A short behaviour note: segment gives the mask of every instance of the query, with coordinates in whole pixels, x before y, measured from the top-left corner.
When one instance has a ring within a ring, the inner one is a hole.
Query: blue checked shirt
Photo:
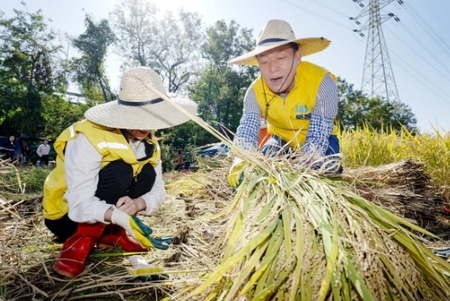
[[[329,74],[323,78],[317,94],[316,103],[312,112],[309,127],[304,145],[302,147],[302,154],[307,154],[311,152],[324,156],[329,144],[329,138],[332,132],[333,126],[332,120],[337,116],[338,102],[338,92],[336,84]],[[253,88],[251,86],[247,91],[244,100],[243,116],[242,117],[234,139],[235,143],[248,150],[257,150],[262,112],[257,102]]]

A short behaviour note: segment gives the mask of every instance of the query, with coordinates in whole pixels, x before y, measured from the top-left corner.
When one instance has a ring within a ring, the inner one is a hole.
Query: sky
[[[382,16],[392,13],[400,21],[396,23],[392,17],[381,25],[400,100],[409,106],[417,119],[417,125],[422,132],[450,132],[450,35],[446,32],[450,27],[450,20],[448,16],[450,9],[450,1],[442,0],[395,0],[381,9]],[[289,22],[298,38],[315,37],[325,37],[333,42],[325,51],[302,58],[319,65],[354,85],[354,89],[362,89],[362,81],[368,32],[363,30],[364,37],[353,31],[361,28],[369,18],[361,16],[359,26],[348,18],[358,16],[364,9],[354,0],[166,0],[157,2],[157,7],[162,11],[177,11],[182,8],[188,11],[197,12],[201,15],[206,26],[212,25],[219,20],[224,20],[228,23],[233,19],[242,27],[252,29],[255,38],[269,19],[282,19]],[[96,21],[106,18],[120,0],[28,0],[26,3],[28,11],[33,12],[41,8],[44,17],[52,20],[50,26],[56,30],[76,36],[84,32],[84,19],[85,13],[92,15]],[[106,70],[114,90],[119,86],[121,60],[111,52],[106,60]],[[1,10],[9,17],[13,16],[13,9],[25,10],[20,0],[2,0]],[[368,6],[370,0],[363,0],[360,4]],[[379,0],[387,5],[388,0]],[[69,55],[73,55],[69,47]]]

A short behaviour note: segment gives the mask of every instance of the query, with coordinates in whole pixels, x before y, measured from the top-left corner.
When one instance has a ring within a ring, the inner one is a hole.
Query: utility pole
[[[378,96],[385,97],[388,102],[396,102],[400,101],[396,84],[382,28],[382,23],[392,18],[396,22],[401,21],[398,17],[392,13],[385,14],[381,14],[380,10],[392,2],[397,1],[400,5],[404,2],[401,0],[369,0],[369,5],[365,5],[362,0],[351,0],[359,5],[363,10],[355,17],[349,18],[354,21],[357,25],[361,25],[359,29],[353,31],[364,37],[363,31],[367,31],[367,41],[361,89],[369,94],[372,99]],[[370,17],[364,23],[359,20],[367,16]]]

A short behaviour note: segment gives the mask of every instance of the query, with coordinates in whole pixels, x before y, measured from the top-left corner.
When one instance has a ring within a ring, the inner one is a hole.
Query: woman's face
[[[15,136],[10,136],[9,139],[11,142],[14,142],[15,138]]]
[[[145,139],[149,134],[150,132],[150,130],[127,130],[128,134],[132,137],[130,138],[141,140]]]

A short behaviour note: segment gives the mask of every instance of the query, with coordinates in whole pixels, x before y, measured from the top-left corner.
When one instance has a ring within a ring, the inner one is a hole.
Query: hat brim
[[[87,110],[84,115],[87,119],[95,123],[112,128],[125,129],[133,129],[156,130],[172,127],[188,121],[197,113],[197,104],[192,100],[185,98],[170,98],[176,103],[186,110],[191,117],[177,109],[167,101],[163,100],[155,104],[140,106],[130,106],[121,104],[117,101],[114,101],[98,105]]]
[[[311,38],[305,38],[287,41],[278,42],[265,44],[261,46],[257,46],[255,49],[250,52],[229,61],[229,64],[245,65],[254,66],[258,66],[258,62],[256,56],[264,52],[289,43],[297,43],[302,54],[302,56],[310,55],[321,51],[325,49],[330,45],[331,41],[325,38],[321,37],[315,37]]]

